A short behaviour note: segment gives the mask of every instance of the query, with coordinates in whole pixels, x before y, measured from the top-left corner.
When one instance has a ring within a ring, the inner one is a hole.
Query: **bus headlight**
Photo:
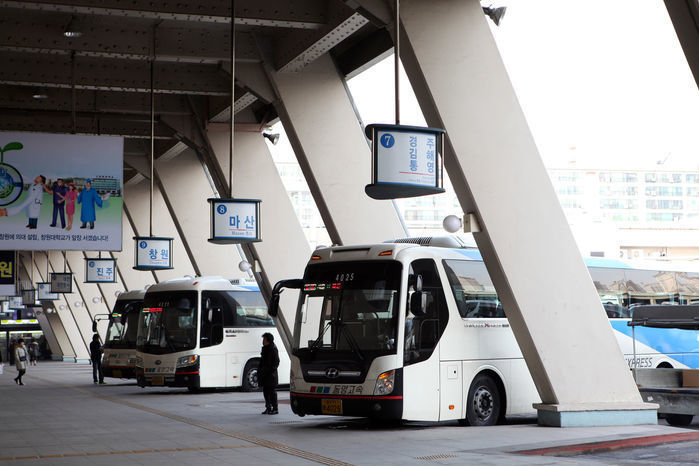
[[[394,387],[394,383],[395,371],[391,370],[383,373],[378,376],[374,391],[374,395],[387,395],[393,392]]]
[[[185,356],[178,358],[177,363],[177,367],[182,367],[189,366],[195,364],[198,360],[198,355],[187,355],[189,356]]]

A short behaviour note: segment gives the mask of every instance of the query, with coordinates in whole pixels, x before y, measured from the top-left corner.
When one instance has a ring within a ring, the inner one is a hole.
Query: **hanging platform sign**
[[[34,306],[36,303],[37,294],[35,289],[25,289],[21,291],[22,304],[26,306]]]
[[[38,296],[38,301],[54,301],[59,299],[58,293],[51,293],[51,286],[50,282],[37,282]]]
[[[0,295],[5,296],[12,296],[16,294],[16,264],[15,260],[16,256],[15,251],[0,251]]]
[[[261,200],[248,199],[212,198],[208,200],[211,206],[211,236],[208,241],[213,243],[222,244],[257,242],[261,241],[260,224],[260,206]]]
[[[443,167],[444,129],[384,124],[371,124],[366,127],[366,136],[372,140],[372,183],[365,187],[366,194],[375,199],[394,199],[443,193]]]
[[[84,283],[116,283],[116,259],[112,258],[85,258],[85,278]]]
[[[73,278],[73,274],[71,273],[61,272],[63,273],[50,273],[50,292],[53,293],[69,294],[73,292],[72,288]]]
[[[9,309],[11,310],[24,309],[24,305],[22,303],[22,297],[20,296],[10,296],[9,299]]]
[[[153,270],[172,269],[172,244],[173,238],[163,237],[134,237],[135,245],[135,257],[136,263],[133,269],[146,271]]]

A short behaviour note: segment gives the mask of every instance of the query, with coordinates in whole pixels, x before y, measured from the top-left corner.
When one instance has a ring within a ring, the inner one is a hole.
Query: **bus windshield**
[[[138,351],[151,354],[165,354],[194,349],[197,342],[197,291],[174,291],[172,292],[161,292],[147,293],[139,319],[137,342]]]
[[[139,312],[142,306],[142,301],[138,300],[131,300],[129,301],[124,300],[117,301],[110,317],[110,321],[107,332],[107,336],[104,345],[105,348],[119,349],[131,349],[136,348],[136,343],[138,327]],[[123,314],[127,314],[123,325],[121,322]]]
[[[396,350],[397,326],[401,272],[401,264],[393,261],[371,262],[340,262],[308,266],[304,279],[304,288],[301,293],[294,332],[294,354],[312,356],[317,353],[340,352],[352,354],[354,358],[362,360],[369,356],[374,357],[383,354],[394,354]]]

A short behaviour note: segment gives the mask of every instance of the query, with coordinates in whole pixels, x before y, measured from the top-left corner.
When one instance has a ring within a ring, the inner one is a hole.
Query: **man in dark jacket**
[[[93,367],[93,380],[95,384],[105,384],[101,366],[102,359],[102,355],[103,351],[100,343],[98,334],[94,334],[92,342],[90,344],[90,351],[91,359]]]
[[[270,333],[263,333],[262,338],[263,346],[261,352],[261,357],[258,368],[258,382],[263,387],[263,391],[266,407],[262,414],[278,414],[278,404],[277,395],[275,390],[278,383],[278,375],[277,370],[280,361],[277,348],[274,343],[274,336]]]

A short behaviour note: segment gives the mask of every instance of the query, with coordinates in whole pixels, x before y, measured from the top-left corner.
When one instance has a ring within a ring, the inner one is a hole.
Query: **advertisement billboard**
[[[16,265],[15,261],[16,257],[15,251],[0,251],[0,295],[5,296],[12,296],[16,294]]]
[[[0,250],[122,250],[123,138],[106,136],[0,132]]]

